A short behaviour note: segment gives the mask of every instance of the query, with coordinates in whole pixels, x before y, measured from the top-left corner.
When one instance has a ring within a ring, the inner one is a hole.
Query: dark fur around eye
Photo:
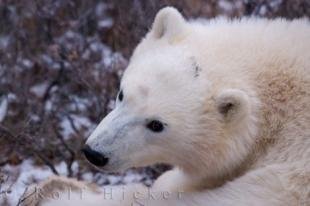
[[[160,132],[164,130],[164,124],[161,122],[157,120],[153,120],[149,122],[146,126],[147,128],[154,132]]]

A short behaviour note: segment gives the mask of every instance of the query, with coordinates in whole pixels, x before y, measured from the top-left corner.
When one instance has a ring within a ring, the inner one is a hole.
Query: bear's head
[[[197,53],[191,45],[195,39],[191,38],[191,26],[176,9],[170,7],[162,9],[157,15],[151,30],[137,47],[123,76],[120,87],[115,109],[104,118],[86,142],[85,154],[89,161],[99,167],[109,171],[118,171],[133,167],[144,166],[156,163],[166,163],[178,166],[189,172],[196,172],[201,171],[205,173],[215,174],[239,163],[246,157],[254,140],[253,136],[256,130],[252,98],[247,92],[241,89],[228,86],[219,87],[212,82],[197,57]]]

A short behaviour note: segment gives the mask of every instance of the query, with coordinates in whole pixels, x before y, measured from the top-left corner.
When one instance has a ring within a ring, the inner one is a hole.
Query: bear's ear
[[[226,89],[222,91],[221,91],[219,95],[217,96],[216,101],[216,106],[219,113],[223,116],[224,120],[229,121],[227,122],[236,121],[240,121],[244,119],[250,112],[250,107],[249,98],[247,94],[245,92],[238,89]]]
[[[155,18],[151,31],[152,35],[156,38],[159,39],[163,37],[172,38],[181,33],[184,29],[186,24],[185,20],[178,10],[173,7],[165,7],[158,12]]]

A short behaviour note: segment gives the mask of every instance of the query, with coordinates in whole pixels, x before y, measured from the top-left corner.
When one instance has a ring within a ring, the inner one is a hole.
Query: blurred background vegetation
[[[116,184],[139,181],[149,184],[163,171],[170,167],[164,166],[158,166],[133,170],[120,175],[100,174],[88,165],[81,156],[80,150],[85,140],[97,124],[113,107],[121,75],[127,64],[131,53],[136,45],[149,29],[155,15],[160,8],[168,5],[177,7],[187,18],[206,18],[210,19],[219,16],[225,16],[231,18],[247,16],[253,16],[271,18],[281,17],[290,19],[310,16],[310,0],[171,0],[122,0],[118,1],[108,0],[0,0],[0,158],[0,195],[6,191],[13,192],[15,184],[27,185],[40,180],[52,174],[59,174],[95,182],[102,185],[107,184]],[[0,204],[9,205],[16,200],[7,197],[0,199]],[[49,170],[45,176],[38,177],[38,173]],[[24,171],[28,170],[28,175],[21,177]]]

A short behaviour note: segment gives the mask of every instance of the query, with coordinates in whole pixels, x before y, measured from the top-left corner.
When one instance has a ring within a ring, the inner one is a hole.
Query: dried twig
[[[59,139],[61,143],[68,152],[69,154],[69,158],[65,158],[65,160],[67,164],[68,177],[72,177],[73,175],[73,173],[72,166],[76,158],[76,155],[74,150],[68,145],[63,136],[58,130],[55,124],[53,124],[54,131],[56,135],[57,139]]]
[[[33,154],[41,160],[44,164],[48,166],[55,175],[59,175],[59,174],[52,162],[45,156],[41,153],[39,149],[37,149],[38,146],[34,140],[34,138],[32,138],[28,135],[24,134],[21,134],[16,136],[12,134],[9,130],[4,127],[0,125],[0,138],[6,138],[11,141],[18,144],[23,147],[27,147],[32,154]]]

